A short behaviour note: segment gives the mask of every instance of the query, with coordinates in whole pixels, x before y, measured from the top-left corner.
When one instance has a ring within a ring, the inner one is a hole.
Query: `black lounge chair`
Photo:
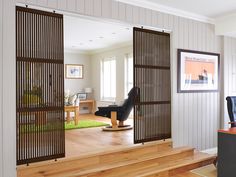
[[[231,127],[236,127],[236,96],[228,96],[226,97],[227,103],[228,114],[230,119],[229,125],[230,123]]]
[[[100,116],[107,117],[111,119],[111,124],[113,125],[103,128],[103,130],[111,131],[122,130],[132,129],[133,128],[129,125],[124,125],[124,121],[127,120],[130,113],[138,96],[139,88],[137,87],[133,87],[128,94],[128,98],[124,100],[124,102],[123,104],[119,106],[117,105],[110,105],[107,107],[98,107],[98,111],[94,112],[96,116]],[[118,119],[119,123],[117,125],[117,121]]]

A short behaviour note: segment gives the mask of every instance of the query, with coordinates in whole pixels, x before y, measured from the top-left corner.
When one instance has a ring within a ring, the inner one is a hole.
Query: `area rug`
[[[217,177],[217,170],[213,164],[206,166],[192,170],[191,172],[195,174],[199,175],[203,177]]]
[[[88,128],[95,127],[108,126],[109,124],[101,122],[100,122],[93,120],[79,120],[79,121],[78,125],[75,125],[74,121],[72,121],[69,123],[65,122],[65,130],[77,129]]]

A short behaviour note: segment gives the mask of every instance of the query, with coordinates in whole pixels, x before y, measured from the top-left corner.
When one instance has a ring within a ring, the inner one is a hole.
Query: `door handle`
[[[50,73],[49,78],[49,86],[52,86],[52,75]]]

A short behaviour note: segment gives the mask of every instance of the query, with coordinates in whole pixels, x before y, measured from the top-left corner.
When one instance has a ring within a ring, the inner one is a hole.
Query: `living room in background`
[[[69,96],[72,104],[76,102],[72,100],[76,95],[79,99],[78,107],[65,107],[67,113],[65,119],[67,120],[64,126],[69,127],[66,131],[66,157],[78,156],[85,153],[85,154],[115,146],[132,144],[132,131],[121,133],[117,133],[117,136],[111,138],[111,135],[101,133],[101,127],[97,127],[81,129],[80,123],[93,121],[97,121],[100,123],[110,124],[110,120],[107,118],[99,116],[95,116],[94,113],[98,107],[118,103],[124,100],[124,95],[125,55],[132,52],[132,27],[128,26],[125,24],[110,23],[84,17],[65,15],[64,20],[65,41],[64,45],[65,53],[65,64],[83,65],[84,70],[82,79],[72,79],[65,77],[65,91]],[[106,136],[108,137],[102,139],[92,138],[95,134],[101,137]],[[118,145],[113,143],[119,141],[122,139]],[[75,130],[68,130],[72,127]],[[83,138],[87,140],[85,144]],[[103,146],[99,146],[102,142]],[[87,146],[87,144],[91,144],[91,146]],[[72,138],[75,136],[79,138]]]

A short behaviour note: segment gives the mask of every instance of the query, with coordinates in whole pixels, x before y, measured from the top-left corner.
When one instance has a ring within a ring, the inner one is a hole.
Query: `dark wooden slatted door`
[[[134,44],[133,48],[134,52],[134,86],[140,88],[138,101],[136,101],[134,109],[134,143],[140,143],[150,141],[171,138],[171,86],[170,63],[170,34],[155,31],[137,28],[134,28],[133,35]]]
[[[65,155],[65,143],[64,120],[64,65],[63,22],[63,16],[59,14],[46,12],[22,7],[16,7],[16,91],[16,106],[17,148],[17,165],[21,164],[57,158],[64,157]]]

